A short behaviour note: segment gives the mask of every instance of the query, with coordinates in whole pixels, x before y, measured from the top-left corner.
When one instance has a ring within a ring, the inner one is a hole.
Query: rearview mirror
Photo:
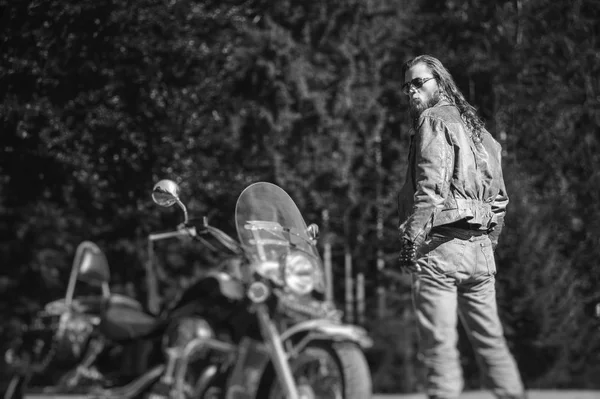
[[[173,180],[163,179],[154,185],[152,193],[152,198],[154,202],[160,206],[169,207],[176,204],[183,210],[184,214],[184,223],[188,223],[188,215],[187,210],[184,204],[180,201],[179,196],[179,186]]]
[[[175,204],[179,201],[179,187],[173,180],[164,179],[155,184],[152,193],[152,198],[155,203],[161,206],[165,207],[169,207]]]
[[[319,235],[319,228],[317,224],[311,223],[307,228],[307,234],[310,239],[314,241],[316,241]]]

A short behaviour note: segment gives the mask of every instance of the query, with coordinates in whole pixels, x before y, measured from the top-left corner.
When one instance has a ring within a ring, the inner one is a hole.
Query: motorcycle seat
[[[115,305],[122,305],[136,309],[142,310],[144,309],[141,303],[135,299],[124,295],[113,293],[110,296],[108,306]]]
[[[115,341],[124,341],[142,338],[152,333],[160,324],[160,318],[147,312],[139,302],[132,298],[116,294],[112,294],[107,303],[100,321],[99,330],[108,338]]]

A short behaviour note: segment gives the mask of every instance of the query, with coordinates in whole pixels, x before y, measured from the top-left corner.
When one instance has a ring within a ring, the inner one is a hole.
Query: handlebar
[[[182,236],[189,236],[194,237],[197,235],[195,227],[183,227],[183,226],[177,230],[168,232],[150,234],[147,238],[151,241],[157,241],[169,238],[177,237]]]
[[[224,246],[233,252],[239,254],[242,252],[239,244],[225,233],[214,227],[206,224],[203,230],[198,231],[195,226],[191,226],[181,223],[176,230],[168,232],[150,234],[148,238],[151,242],[170,238],[187,236],[185,237],[191,237],[201,242],[212,250],[216,251],[217,249],[211,244],[201,237],[199,234],[208,233],[220,242]]]

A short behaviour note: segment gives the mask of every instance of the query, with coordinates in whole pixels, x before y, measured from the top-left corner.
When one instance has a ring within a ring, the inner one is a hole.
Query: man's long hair
[[[476,108],[469,104],[457,87],[450,73],[439,60],[434,57],[427,55],[420,55],[411,60],[407,61],[402,68],[402,76],[404,77],[409,68],[417,64],[422,63],[428,66],[441,89],[441,95],[457,107],[464,122],[471,134],[474,141],[481,141],[481,132],[485,129],[483,121],[477,116]]]

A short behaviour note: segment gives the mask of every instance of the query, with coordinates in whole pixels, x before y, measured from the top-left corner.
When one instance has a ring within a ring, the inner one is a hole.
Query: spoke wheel
[[[303,395],[307,399],[319,399],[323,398],[339,399],[343,399],[343,376],[339,369],[337,362],[330,352],[323,348],[315,347],[310,347],[299,356],[293,367],[293,373],[298,385],[299,393]]]
[[[347,343],[324,342],[311,344],[304,349],[291,363],[292,372],[297,384],[300,399],[363,399],[371,396],[371,382],[370,373],[362,351],[355,344]],[[272,389],[268,399],[284,399],[285,396],[277,380]]]

